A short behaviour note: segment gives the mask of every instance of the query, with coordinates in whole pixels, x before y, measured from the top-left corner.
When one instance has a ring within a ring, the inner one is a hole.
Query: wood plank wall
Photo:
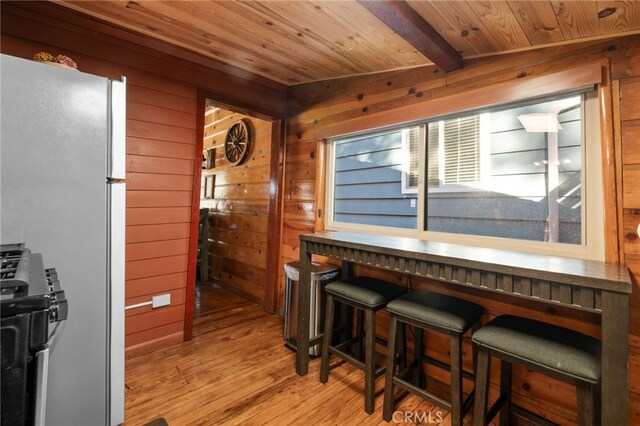
[[[214,188],[213,199],[203,199],[199,205],[203,208],[210,208],[209,263],[209,277],[218,279],[221,285],[264,306],[266,280],[268,223],[269,203],[269,178],[272,136],[272,122],[251,117],[214,107],[208,107],[205,117],[203,152],[214,146],[215,157],[214,166],[211,170],[203,170],[203,177],[213,175]],[[251,134],[251,147],[244,162],[236,166],[230,166],[224,157],[223,145],[228,128],[240,119],[248,123]]]
[[[506,82],[513,82],[569,69],[593,61],[609,66],[611,80],[622,82],[622,155],[624,166],[624,246],[628,265],[635,271],[634,280],[633,306],[640,304],[640,244],[634,230],[640,221],[640,200],[638,189],[640,181],[639,131],[640,77],[640,38],[636,36],[612,41],[570,45],[523,53],[466,61],[464,70],[443,75],[433,68],[425,68],[307,84],[294,87],[289,93],[290,113],[286,151],[284,228],[281,262],[298,259],[298,234],[320,229],[323,221],[316,216],[316,211],[323,208],[323,172],[320,137],[332,136],[333,128],[345,133],[374,127],[387,120],[389,116],[398,117],[397,110],[433,99]],[[534,303],[515,303],[512,299],[497,296],[489,300],[470,289],[456,290],[428,280],[413,278],[382,270],[358,268],[358,273],[379,277],[418,289],[429,289],[450,294],[482,304],[488,310],[485,320],[503,313],[521,315],[559,324],[596,336],[600,334],[599,317],[593,314],[572,312],[566,309]],[[576,423],[575,391],[572,387],[524,369],[514,369],[513,399],[517,404],[561,424]],[[632,307],[630,341],[630,424],[640,424],[640,310]],[[437,359],[448,360],[447,345],[441,336],[433,335],[428,342],[428,349]],[[470,346],[467,340],[464,347],[466,368],[471,368]],[[443,381],[448,382],[447,374],[431,368],[428,372]],[[492,397],[496,396],[498,378],[495,373],[492,377]],[[381,316],[379,326],[383,331],[387,320]],[[499,371],[495,363],[493,373]],[[469,389],[470,383],[465,382],[465,388]]]
[[[209,67],[155,51],[144,45],[148,40],[120,32],[116,29],[50,4],[30,2],[18,3],[2,2],[2,53],[31,59],[35,52],[44,51],[68,55],[76,61],[81,71],[116,79],[123,75],[127,77],[127,128],[126,305],[147,301],[155,294],[171,293],[171,305],[153,310],[148,306],[127,311],[125,328],[127,353],[129,357],[182,341],[187,280],[188,252],[191,224],[193,176],[195,167],[200,167],[200,153],[195,159],[196,139],[196,114],[198,89],[203,88],[224,98],[225,102],[237,101],[238,105],[250,105],[256,94],[260,95],[260,109],[279,115],[284,109],[284,87],[273,86],[256,77],[246,80],[216,70],[213,64]],[[174,47],[167,47],[165,51],[175,51]]]
[[[171,305],[154,310],[147,306],[126,311],[125,342],[130,351],[143,351],[150,341],[159,339],[165,343],[181,341],[185,306],[189,243],[191,198],[194,169],[195,123],[195,95],[192,87],[184,87],[179,93],[167,93],[162,80],[154,87],[135,86],[134,80],[128,85],[127,118],[127,169],[126,262],[126,306],[149,300],[153,294],[171,293]]]
[[[622,80],[620,86],[620,136],[622,156],[622,179],[623,183],[622,204],[623,226],[621,244],[625,262],[631,271],[634,286],[631,299],[630,314],[630,385],[632,401],[636,404],[631,408],[637,413],[640,409],[640,239],[638,235],[638,228],[640,221],[640,73],[635,73],[636,77]],[[635,423],[639,421],[636,416]]]
[[[283,216],[281,255],[281,264],[279,270],[278,310],[283,316],[285,288],[284,290],[285,275],[283,268],[285,264],[299,259],[299,235],[314,232],[314,223],[316,208],[316,171],[317,167],[316,154],[316,142],[311,140],[292,143],[287,140],[285,166],[285,181],[283,207]]]

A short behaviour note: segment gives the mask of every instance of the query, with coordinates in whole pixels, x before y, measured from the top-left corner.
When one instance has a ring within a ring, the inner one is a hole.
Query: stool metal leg
[[[487,412],[487,402],[490,371],[490,354],[488,349],[484,347],[478,347],[477,373],[475,387],[476,397],[475,397],[473,417],[473,426],[485,426],[485,420]]]
[[[452,418],[451,422],[452,426],[460,426],[463,424],[464,412],[462,405],[463,400],[462,391],[462,358],[461,335],[457,333],[452,333],[450,336],[450,353],[451,393],[451,414]]]
[[[385,390],[384,394],[383,415],[383,419],[388,422],[392,420],[392,416],[394,401],[394,391],[393,380],[396,364],[397,334],[398,321],[395,315],[391,314],[389,319],[388,338],[388,351],[386,363]],[[402,328],[405,325],[401,325]]]
[[[320,376],[320,382],[325,384],[328,380],[329,370],[329,347],[331,344],[335,304],[333,297],[330,293],[327,293],[325,317],[324,336],[323,336],[321,365]]]
[[[594,397],[595,395],[594,388],[595,386],[589,383],[581,382],[576,383],[577,393],[577,401],[578,421],[578,425],[583,426],[594,426],[594,419],[596,414]]]
[[[505,396],[505,402],[503,406],[500,411],[499,424],[501,426],[508,426],[510,421],[511,388],[512,387],[511,374],[512,366],[510,362],[501,359],[500,387],[500,393]]]
[[[375,311],[368,309],[365,312],[365,326],[366,330],[365,343],[365,412],[372,414],[375,409],[375,344],[376,338],[375,330],[376,326],[375,321]]]

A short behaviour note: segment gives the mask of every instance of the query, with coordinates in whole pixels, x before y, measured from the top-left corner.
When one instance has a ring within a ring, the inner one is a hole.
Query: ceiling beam
[[[446,72],[454,71],[462,68],[462,56],[404,0],[357,0],[361,5],[414,47],[437,66]]]

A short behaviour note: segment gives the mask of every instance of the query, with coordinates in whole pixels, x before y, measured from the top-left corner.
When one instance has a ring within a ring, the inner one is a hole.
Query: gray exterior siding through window
[[[398,130],[365,138],[336,141],[335,150],[334,209],[334,220],[338,222],[363,224],[415,229],[417,225],[417,203],[411,204],[411,199],[417,200],[417,194],[402,194],[402,166],[403,162],[402,131]]]
[[[490,120],[489,182],[482,182],[486,190],[458,187],[453,192],[442,188],[429,192],[427,199],[427,229],[432,231],[544,241],[547,224],[548,209],[547,186],[547,133],[528,133],[517,118],[518,114],[552,110],[555,102],[546,102],[542,104],[491,113]],[[402,194],[402,166],[407,163],[402,145],[402,130],[351,139],[335,141],[334,221],[338,222],[374,225],[413,229],[417,229],[417,194]],[[579,107],[558,115],[562,128],[558,134],[559,174],[559,186],[557,192],[560,222],[560,243],[581,244],[581,170],[582,164],[581,141],[581,113]]]
[[[427,229],[433,231],[543,241],[547,224],[548,206],[546,174],[547,145],[545,133],[528,133],[516,117],[523,113],[548,111],[553,103],[544,104],[491,113],[490,149],[491,185],[493,191],[441,192],[430,193],[427,202]],[[558,189],[560,226],[560,243],[581,244],[581,168],[582,164],[580,107],[557,116],[563,129],[558,133],[559,157],[559,179],[560,185]]]

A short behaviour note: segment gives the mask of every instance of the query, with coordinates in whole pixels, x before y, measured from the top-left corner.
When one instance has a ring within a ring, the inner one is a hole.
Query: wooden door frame
[[[272,131],[269,182],[268,224],[269,231],[267,238],[267,263],[266,267],[264,308],[267,313],[274,314],[277,308],[278,292],[279,263],[282,233],[282,208],[283,202],[286,119],[283,108],[279,106],[271,110],[249,106],[241,106],[241,103],[225,94],[199,89],[197,103],[196,138],[192,195],[192,203],[190,223],[190,235],[185,306],[184,327],[184,341],[192,339],[194,306],[195,300],[195,279],[197,263],[197,248],[201,183],[202,169],[202,158],[199,154],[203,151],[204,123],[207,99],[225,109],[272,122]],[[283,95],[283,105],[286,100]]]

